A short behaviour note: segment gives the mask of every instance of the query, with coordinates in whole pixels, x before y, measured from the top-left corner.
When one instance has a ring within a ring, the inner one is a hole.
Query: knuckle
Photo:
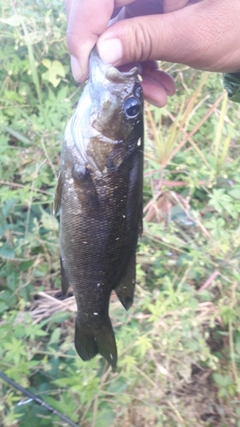
[[[141,62],[146,61],[152,59],[153,45],[148,26],[145,22],[139,22],[131,27],[131,34],[128,40],[132,40],[129,44],[129,51],[131,60],[137,60]]]

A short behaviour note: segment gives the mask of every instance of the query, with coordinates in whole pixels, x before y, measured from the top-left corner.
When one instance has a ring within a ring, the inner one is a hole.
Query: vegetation
[[[227,101],[223,91],[221,75],[202,73],[177,66],[161,65],[176,77],[177,93],[162,110],[146,105],[144,213],[144,233],[139,243],[137,272],[138,276],[134,306],[126,313],[113,294],[111,304],[111,316],[115,330],[119,353],[118,371],[114,374],[100,356],[84,364],[76,354],[73,343],[75,304],[73,295],[62,301],[60,296],[58,223],[51,212],[64,128],[79,98],[80,90],[71,77],[65,39],[65,14],[61,0],[24,1],[7,2],[1,4],[0,92],[1,96],[0,121],[2,131],[0,135],[0,201],[0,258],[0,370],[82,427],[213,426],[240,426],[240,225],[240,165],[239,134],[240,106]],[[2,381],[0,385],[0,426],[67,426],[64,422]]]

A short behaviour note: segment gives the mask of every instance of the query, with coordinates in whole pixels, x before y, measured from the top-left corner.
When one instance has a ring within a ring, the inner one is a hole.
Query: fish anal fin
[[[56,216],[58,213],[60,209],[61,204],[62,188],[62,176],[60,171],[59,174],[56,188],[54,197],[53,208],[53,214]]]
[[[65,269],[63,264],[61,255],[60,254],[60,259],[61,277],[61,282],[62,294],[64,297],[67,293],[69,288],[69,281],[66,269]]]
[[[136,255],[135,251],[134,251],[127,266],[125,274],[122,277],[119,283],[115,289],[114,289],[120,301],[126,310],[127,310],[132,306],[134,298],[135,285],[136,271]]]
[[[96,329],[92,327],[87,326],[83,323],[77,317],[75,327],[75,347],[78,354],[81,358],[85,361],[92,359],[96,354],[100,353],[108,362],[112,367],[113,370],[116,370],[117,358],[117,350],[115,338],[110,319],[107,317],[102,325]]]

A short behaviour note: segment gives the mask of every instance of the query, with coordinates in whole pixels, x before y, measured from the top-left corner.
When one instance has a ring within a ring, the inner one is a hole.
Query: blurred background
[[[58,222],[52,214],[53,197],[59,166],[64,129],[82,92],[71,76],[65,39],[66,19],[62,0],[17,1],[3,0],[1,4],[0,33],[0,129],[0,371],[42,399],[81,427],[147,427],[240,426],[240,205],[240,105],[228,101],[222,85],[222,75],[198,72],[179,65],[160,64],[161,68],[171,73],[176,80],[177,93],[162,110],[145,104],[144,234],[139,241],[137,259],[137,283],[134,306],[127,313],[112,293],[110,312],[115,331],[119,354],[118,371],[114,374],[100,356],[84,363],[76,354],[73,342],[76,306],[73,295],[61,300],[59,260]],[[21,427],[64,426],[69,425],[0,379],[0,425]]]

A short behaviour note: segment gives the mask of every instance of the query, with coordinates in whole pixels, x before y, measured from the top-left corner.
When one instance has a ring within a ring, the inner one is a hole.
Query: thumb
[[[171,13],[143,16],[123,20],[116,23],[109,27],[99,38],[97,44],[100,57],[107,62],[117,66],[127,63],[139,61],[141,62],[149,60],[162,60],[177,63],[183,63],[195,67],[202,55],[206,37],[206,33],[205,28],[210,25],[209,20],[211,17],[207,13],[203,20],[203,9],[207,9],[201,6],[205,1],[202,2],[193,4],[177,11]],[[201,21],[198,22],[200,10]],[[201,27],[200,23],[204,23]]]

